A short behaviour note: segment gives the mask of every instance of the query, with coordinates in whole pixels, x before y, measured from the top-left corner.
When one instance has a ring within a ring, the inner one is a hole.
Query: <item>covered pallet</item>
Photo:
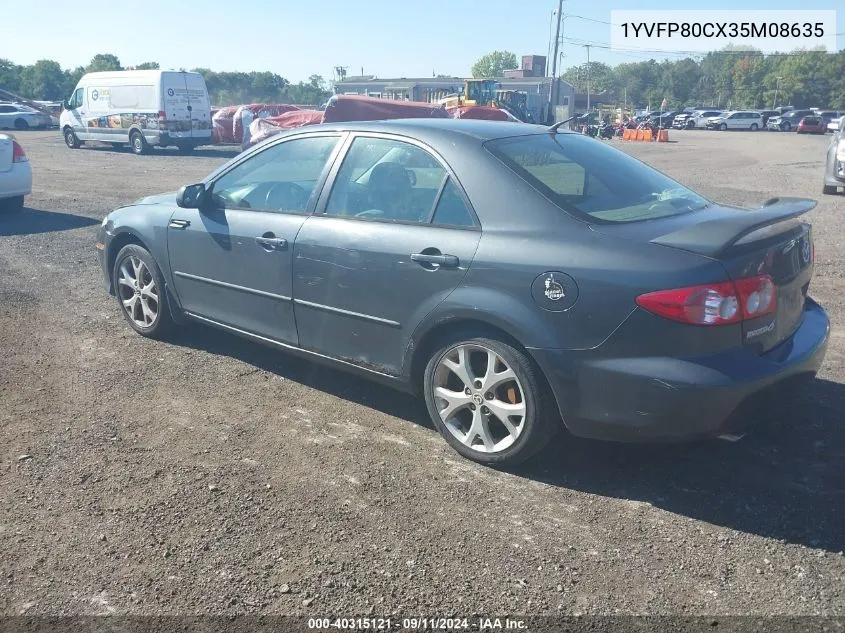
[[[250,125],[250,134],[248,146],[254,145],[270,137],[287,130],[309,125],[321,124],[323,117],[323,112],[315,110],[298,110],[289,112],[273,117],[255,119]]]
[[[349,121],[369,121],[404,118],[450,118],[445,109],[439,104],[421,102],[401,101],[353,95],[335,95],[329,101],[325,109],[323,121],[327,123]]]
[[[249,104],[240,106],[234,114],[232,135],[235,142],[245,146],[249,145],[249,127],[253,120],[261,118],[261,119],[278,116],[284,113],[299,110],[297,107],[289,104]]]
[[[455,106],[447,108],[447,112],[451,118],[475,119],[518,122],[518,119],[506,111],[501,109],[490,106],[470,105],[465,105],[461,106]]]

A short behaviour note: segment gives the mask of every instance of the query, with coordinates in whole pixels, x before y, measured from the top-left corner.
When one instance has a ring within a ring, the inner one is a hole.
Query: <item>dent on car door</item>
[[[404,349],[416,326],[461,283],[475,254],[481,229],[455,175],[429,150],[412,142],[386,137],[357,136],[352,143],[333,180],[331,191],[324,193],[317,213],[306,220],[295,242],[294,275],[295,310],[300,346],[389,375],[401,374]]]
[[[339,140],[340,135],[310,135],[274,144],[242,161],[210,183],[212,201],[203,209],[178,209],[173,213],[168,228],[168,252],[176,291],[182,308],[191,315],[266,338],[290,344],[298,342],[292,304],[292,246],[299,230],[313,206]]]

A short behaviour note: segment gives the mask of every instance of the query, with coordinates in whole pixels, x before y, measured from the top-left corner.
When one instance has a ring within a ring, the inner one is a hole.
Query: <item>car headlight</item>
[[[837,144],[836,153],[836,159],[840,162],[845,163],[845,138],[841,138]]]

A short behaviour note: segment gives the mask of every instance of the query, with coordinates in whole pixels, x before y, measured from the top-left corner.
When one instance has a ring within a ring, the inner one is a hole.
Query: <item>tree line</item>
[[[657,109],[665,97],[670,109],[693,105],[704,105],[735,109],[768,109],[774,106],[817,107],[845,110],[845,50],[834,53],[812,50],[781,54],[764,54],[755,50],[729,48],[709,53],[698,59],[688,58],[670,61],[651,60],[609,66],[598,61],[589,64],[589,81],[591,94],[607,92],[612,103]],[[580,93],[587,92],[587,63],[567,69],[563,76]]]
[[[212,104],[220,106],[248,103],[291,103],[305,105],[318,105],[323,103],[333,94],[320,75],[312,75],[307,82],[293,83],[275,73],[267,72],[216,72],[206,68],[196,68],[204,77]],[[148,62],[124,68],[117,56],[110,54],[97,54],[86,67],[80,66],[73,69],[63,69],[58,62],[51,60],[40,60],[31,65],[18,65],[6,59],[0,59],[0,88],[33,100],[59,101],[69,96],[84,73],[101,71],[159,69],[158,62]]]

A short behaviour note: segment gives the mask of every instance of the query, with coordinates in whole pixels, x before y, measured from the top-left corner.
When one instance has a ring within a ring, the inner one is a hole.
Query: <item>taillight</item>
[[[725,325],[759,317],[774,312],[776,308],[776,294],[774,282],[769,275],[761,275],[730,282],[723,282],[647,293],[639,296],[636,301],[639,306],[657,315],[684,323],[698,325]]]
[[[13,156],[12,163],[18,163],[27,162],[28,158],[25,152],[22,147],[17,141],[13,141]]]

